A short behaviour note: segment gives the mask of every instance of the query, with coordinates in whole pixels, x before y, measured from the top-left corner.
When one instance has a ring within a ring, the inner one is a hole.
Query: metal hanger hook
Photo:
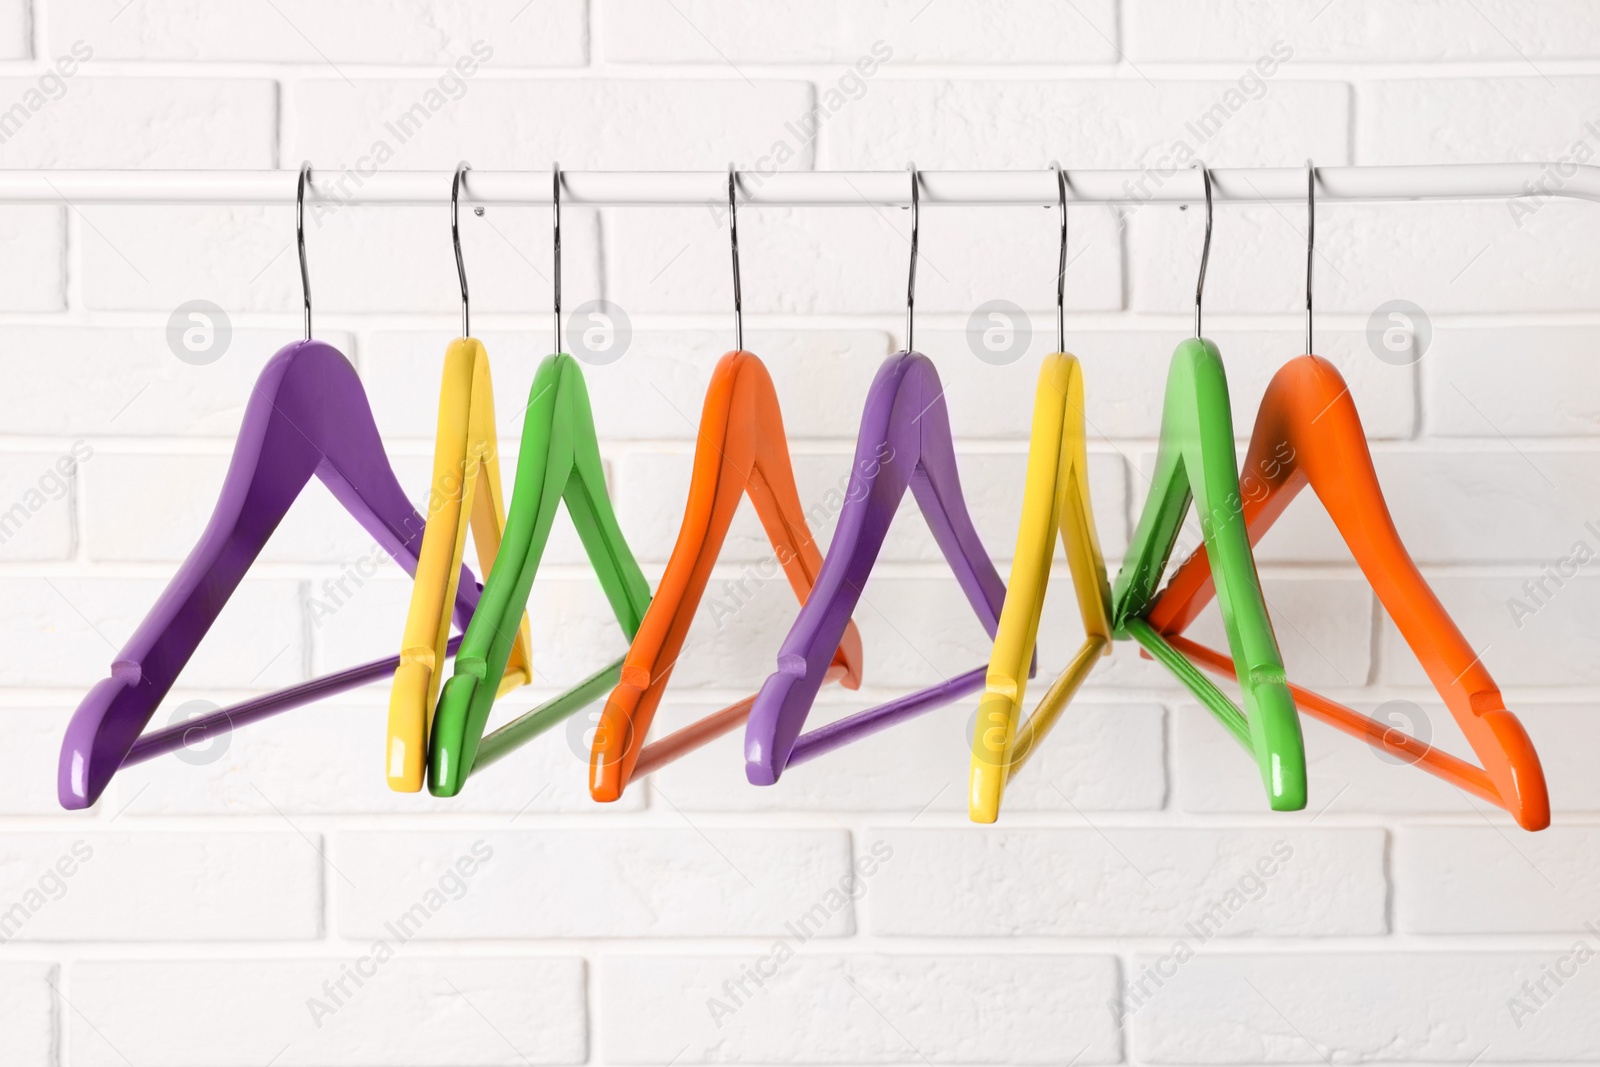
[[[911,201],[912,221],[910,241],[911,249],[908,276],[906,315],[906,352],[914,351],[913,337],[916,272],[918,259],[920,206],[919,201],[919,173],[914,162],[908,162],[907,167],[911,180]]]
[[[300,169],[297,185],[296,208],[296,236],[303,294],[305,340],[312,340],[312,303],[311,299],[303,220],[305,192],[311,176],[311,165],[309,161],[304,161]]]
[[[1068,242],[1067,183],[1065,173],[1057,161],[1052,161],[1051,168],[1056,174],[1060,212],[1060,246],[1058,268],[1056,303],[1056,352],[1064,352],[1064,277],[1068,262]]]
[[[736,211],[736,199],[738,188],[738,174],[734,163],[730,162],[728,169],[728,198],[731,246],[734,305],[736,336],[736,351],[743,351],[742,316],[742,297]]]
[[[561,196],[561,169],[558,161],[552,163],[553,259],[553,302],[554,352],[562,352],[561,305],[561,222],[560,218]]]
[[[461,248],[458,221],[458,207],[460,190],[464,182],[464,174],[471,169],[467,162],[463,161],[457,165],[452,182],[450,212],[452,241],[460,286],[462,306],[462,337],[470,337],[469,300],[468,285]]]
[[[1195,296],[1194,335],[1198,340],[1202,335],[1202,299],[1212,237],[1213,215],[1212,180],[1208,169],[1201,161],[1193,165],[1198,167],[1203,179],[1206,214],[1203,246],[1199,269]]]
[[[1313,339],[1313,268],[1315,248],[1315,220],[1316,170],[1312,161],[1307,159],[1307,198],[1308,226],[1306,280],[1306,350],[1307,355],[1314,354]]]

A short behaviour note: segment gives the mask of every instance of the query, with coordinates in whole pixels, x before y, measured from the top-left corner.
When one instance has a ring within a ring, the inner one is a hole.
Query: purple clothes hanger
[[[149,614],[112,663],[111,675],[94,685],[74,713],[64,739],[58,776],[59,801],[68,809],[91,806],[137,744],[144,759],[194,742],[216,722],[239,725],[393,673],[397,659],[383,660],[258,699],[195,723],[180,723],[141,742],[142,731],[282,518],[314,474],[387,552],[412,573],[425,526],[392,471],[356,370],[340,352],[319,340],[293,342],[274,355],[255,384],[219,501],[201,538]],[[463,629],[477,603],[478,587],[464,567],[453,614]]]
[[[768,677],[755,699],[746,729],[747,779],[755,785],[773,784],[785,769],[983,688],[988,665],[979,666],[933,687],[847,717],[802,736],[800,732],[906,489],[910,488],[945,557],[987,633],[993,638],[1005,595],[1004,584],[978,536],[962,496],[942,386],[931,360],[908,350],[891,357],[881,367],[869,391],[852,476],[836,532],[817,579],[778,655],[778,670]]]
[[[286,345],[270,359],[254,385],[220,498],[205,531],[152,610],[115,659],[109,676],[93,686],[73,714],[63,742],[58,775],[58,799],[68,810],[89,807],[136,748],[141,760],[181,746],[212,726],[227,729],[393,673],[397,659],[378,661],[255,699],[200,721],[179,724],[142,739],[140,734],[280,521],[314,474],[408,572],[414,571],[425,523],[405,495],[388,460],[360,379],[351,363],[332,346],[311,339],[311,308],[303,238],[303,193],[310,166],[301,169],[297,203],[297,224],[305,305],[306,339]],[[478,584],[464,566],[454,610],[457,625],[464,628],[477,602]]]
[[[785,769],[976,691],[985,684],[986,664],[919,692],[855,714],[801,736],[801,731],[908,485],[946,559],[989,636],[994,638],[1005,595],[1004,583],[982,545],[962,496],[942,384],[932,362],[913,350],[914,304],[919,228],[919,175],[910,163],[912,221],[906,309],[906,349],[883,363],[868,393],[850,484],[837,528],[816,581],[778,654],[778,670],[768,677],[756,697],[746,726],[746,773],[751,784],[773,785]]]

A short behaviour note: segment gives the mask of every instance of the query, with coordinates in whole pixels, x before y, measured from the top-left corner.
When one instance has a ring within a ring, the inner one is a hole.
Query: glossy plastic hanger
[[[1549,825],[1549,800],[1541,764],[1525,729],[1506,704],[1487,668],[1433,593],[1404,546],[1382,494],[1359,415],[1344,379],[1330,362],[1309,353],[1285,363],[1269,384],[1256,420],[1240,486],[1244,522],[1254,545],[1308,484],[1322,502],[1363,573],[1453,715],[1483,766],[1474,766],[1376,720],[1301,687],[1290,687],[1302,711],[1385,750],[1509,812],[1524,829],[1539,830]],[[1225,656],[1180,636],[1214,594],[1207,552],[1201,547],[1185,562],[1150,608],[1148,622],[1185,656],[1220,674],[1231,673]],[[1314,248],[1315,169],[1308,173],[1307,352],[1313,352],[1311,277]]]
[[[1155,469],[1150,492],[1112,591],[1117,634],[1131,636],[1181,680],[1255,758],[1273,810],[1301,810],[1306,804],[1306,775],[1300,727],[1242,518],[1231,411],[1224,369],[1216,345],[1201,336],[1202,296],[1212,228],[1210,171],[1201,166],[1207,209],[1205,236],[1195,302],[1195,338],[1180,343],[1170,364]],[[1242,712],[1144,620],[1192,501],[1197,506],[1203,538],[1222,578],[1218,602],[1247,712]]]
[[[1106,565],[1099,546],[1089,493],[1082,370],[1076,357],[1064,353],[1064,276],[1067,264],[1066,177],[1058,165],[1052,163],[1057,179],[1061,219],[1056,314],[1056,350],[1043,361],[1036,388],[1022,513],[1010,575],[975,726],[969,780],[969,818],[977,823],[996,820],[1004,789],[1057,720],[1099,658],[1110,653],[1112,641],[1111,604]],[[1066,553],[1086,638],[1028,720],[1018,725],[1034,650],[1058,532]]]
[[[311,167],[304,164],[297,183],[296,221],[305,313],[305,339],[285,346],[268,361],[253,387],[218,502],[204,532],[153,608],[114,660],[110,676],[95,685],[76,709],[63,740],[58,779],[59,800],[66,809],[88,808],[128,759],[146,759],[239,725],[384,676],[398,660],[382,660],[308,682],[207,717],[203,722],[180,723],[142,738],[141,732],[291,505],[315,475],[393,558],[411,572],[416,566],[425,526],[393,473],[356,370],[336,348],[311,338],[311,304],[303,225],[303,202]],[[478,587],[470,572],[462,570],[454,599],[457,623],[465,625],[477,601]]]
[[[429,790],[436,795],[456,796],[473,770],[489,765],[600,697],[618,682],[623,662],[620,658],[566,691],[485,736],[483,732],[512,651],[531,588],[559,506],[563,500],[626,639],[633,640],[650,600],[648,584],[621,532],[608,497],[588,395],[578,361],[559,352],[542,361],[530,391],[505,536],[472,625],[468,626],[456,658],[454,674],[442,688],[430,738]],[[554,171],[556,334],[559,345],[559,213],[561,178],[558,166]]]
[[[822,556],[809,529],[796,487],[779,404],[768,370],[755,355],[743,350],[736,210],[736,174],[730,165],[728,189],[734,277],[736,349],[719,360],[707,393],[697,437],[690,492],[678,538],[648,611],[626,657],[620,681],[610,695],[595,734],[590,763],[590,793],[597,802],[617,800],[629,782],[744,724],[755,699],[753,695],[654,742],[644,743],[737,508],[748,494],[797,599],[804,604],[822,565]],[[862,654],[859,634],[851,621],[834,653],[824,677],[854,690],[860,685]]]
[[[460,243],[458,216],[459,197],[468,163],[461,162],[453,175],[450,206],[451,234],[462,298],[462,335],[448,345],[442,375],[428,518],[402,639],[400,661],[391,686],[385,768],[391,790],[415,793],[423,786],[430,722],[444,667],[451,620],[445,606],[452,600],[470,526],[482,572],[490,575],[503,536],[505,507],[500,474],[492,383],[486,350],[470,333],[468,285]],[[530,681],[528,621],[521,618],[499,691],[500,695]]]
[[[918,176],[913,165],[911,261],[907,299],[907,349],[889,358],[880,368],[868,394],[850,482],[835,534],[815,583],[778,655],[778,670],[767,678],[752,706],[746,730],[746,773],[753,785],[773,784],[786,768],[966,695],[982,686],[986,668],[980,666],[923,691],[844,718],[801,736],[801,731],[842,639],[901,499],[910,488],[945,557],[988,635],[994,637],[1006,588],[978,536],[962,496],[942,386],[932,362],[911,349],[918,226]]]

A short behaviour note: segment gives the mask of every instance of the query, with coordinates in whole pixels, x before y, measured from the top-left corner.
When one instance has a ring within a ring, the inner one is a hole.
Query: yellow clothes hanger
[[[1099,547],[1089,498],[1081,368],[1075,357],[1060,352],[1045,358],[1037,385],[1021,521],[1004,604],[979,705],[969,776],[969,817],[976,822],[995,822],[1005,787],[1053,725],[1099,658],[1109,653],[1112,639],[1110,596],[1106,566]],[[1037,709],[1019,726],[1020,712],[1036,641],[1057,529],[1064,545],[1086,634],[1082,646],[1043,697]]]
[[[391,689],[385,774],[393,791],[416,792],[423,786],[428,750],[428,738],[445,658],[453,604],[460,576],[468,528],[472,531],[482,575],[489,575],[504,534],[506,512],[498,459],[498,443],[488,357],[481,343],[470,337],[467,284],[460,248],[456,214],[459,189],[467,164],[458,166],[452,186],[451,226],[462,296],[462,335],[447,348],[442,379],[431,488],[426,521],[402,643],[400,660]],[[531,680],[529,623],[524,612],[499,693],[525,685]]]
[[[1061,200],[1061,254],[1057,306],[1057,352],[1045,358],[1037,382],[1021,520],[1004,604],[992,651],[975,727],[969,778],[969,818],[975,822],[995,822],[1004,788],[1050,729],[1100,657],[1110,653],[1112,640],[1111,599],[1106,567],[1097,539],[1088,487],[1083,378],[1077,358],[1064,353],[1063,303],[1067,229],[1064,174],[1055,166]],[[1086,635],[1083,644],[1026,721],[1019,721],[1058,529],[1067,555]]]

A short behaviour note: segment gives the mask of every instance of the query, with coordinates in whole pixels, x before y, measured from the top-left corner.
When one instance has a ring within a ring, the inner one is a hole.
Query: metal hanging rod
[[[1319,202],[1386,202],[1559,197],[1600,202],[1600,166],[1541,163],[1318,167]],[[298,171],[10,171],[0,171],[0,204],[294,204]],[[910,193],[903,169],[884,171],[739,172],[740,204],[755,206],[910,206]],[[727,170],[699,171],[562,171],[565,206],[726,205]],[[386,171],[369,174],[315,167],[305,200],[313,213],[330,205],[445,205],[449,191],[449,171]],[[1032,171],[918,171],[923,206],[962,205],[1060,205],[1056,176],[1049,168]],[[1067,201],[1078,204],[1203,203],[1200,172],[1184,168],[1167,173],[1155,170],[1067,170]],[[1213,196],[1218,203],[1304,203],[1304,168],[1212,168]],[[552,196],[548,169],[524,171],[471,171],[463,193],[475,204],[551,205]]]

